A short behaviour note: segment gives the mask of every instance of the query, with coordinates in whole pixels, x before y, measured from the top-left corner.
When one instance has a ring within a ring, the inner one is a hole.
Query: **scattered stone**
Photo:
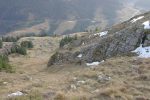
[[[98,75],[98,81],[100,82],[104,82],[112,80],[110,79],[112,78],[107,75]]]
[[[8,94],[8,98],[9,97],[22,96],[23,94],[23,93],[19,91],[15,92],[10,94]]]
[[[78,88],[73,84],[72,83],[70,87],[72,88],[70,89],[76,90]]]
[[[3,82],[4,85],[7,85],[9,83],[7,82]]]
[[[73,80],[77,80],[77,77],[74,77]]]
[[[81,80],[83,81],[77,81],[77,85],[80,86],[78,85],[84,84],[87,82],[85,81]]]

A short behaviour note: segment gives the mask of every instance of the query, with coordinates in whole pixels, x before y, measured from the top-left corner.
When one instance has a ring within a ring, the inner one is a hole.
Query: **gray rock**
[[[142,40],[142,38],[144,34],[144,30],[142,26],[131,26],[127,28],[126,28],[121,31],[114,33],[116,34],[110,35],[100,40],[97,44],[93,45],[90,46],[82,49],[83,54],[84,52],[85,57],[84,57],[86,61],[90,62],[93,61],[99,61],[104,60],[111,57],[118,55],[124,54],[134,50],[135,48],[139,46]]]

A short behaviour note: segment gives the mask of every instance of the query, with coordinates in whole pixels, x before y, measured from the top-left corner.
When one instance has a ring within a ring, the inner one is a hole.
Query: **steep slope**
[[[50,66],[54,64],[68,63],[73,62],[78,63],[85,62],[89,62],[102,61],[108,58],[120,55],[128,54],[132,51],[139,47],[142,43],[143,46],[150,46],[150,22],[149,24],[150,16],[150,12],[144,14],[136,16],[127,21],[120,24],[116,25],[111,28],[109,28],[103,32],[92,34],[90,35],[70,43],[71,44],[66,44],[68,45],[63,47],[65,48],[59,50],[50,60],[48,66]],[[79,45],[75,45],[76,41],[78,44]],[[79,54],[83,56],[79,57],[78,56]],[[78,43],[77,41],[78,41],[82,41]],[[149,53],[149,50],[146,52]],[[68,48],[72,48],[71,50]]]

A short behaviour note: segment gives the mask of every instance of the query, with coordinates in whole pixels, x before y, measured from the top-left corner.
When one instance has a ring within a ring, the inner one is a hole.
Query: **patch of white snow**
[[[99,35],[101,37],[107,35],[108,31],[103,31],[105,32],[102,32],[94,34],[94,36]]]
[[[131,51],[136,53],[140,56],[137,57],[144,58],[149,58],[150,56],[150,46],[146,47],[142,47],[142,45],[139,45],[141,46],[136,49],[137,50]]]
[[[86,63],[87,66],[95,66],[99,65],[99,64],[104,62],[104,60],[100,62],[98,62]]]
[[[71,21],[71,20],[67,22],[72,23],[76,21]]]
[[[141,17],[135,18],[132,20],[130,21],[133,23],[145,17],[143,16],[139,16]]]
[[[90,22],[94,23],[97,21],[93,20]]]
[[[144,27],[144,29],[150,29],[150,21],[147,21],[143,23]]]
[[[82,54],[80,54],[76,57],[81,58],[82,56]]]

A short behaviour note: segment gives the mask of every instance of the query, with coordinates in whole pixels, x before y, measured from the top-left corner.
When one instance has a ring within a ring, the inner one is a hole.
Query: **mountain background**
[[[18,32],[23,32],[17,30],[24,30],[31,27],[36,27],[34,30],[38,29],[39,30],[48,32],[50,34],[65,34],[77,32],[84,31],[88,29],[93,29],[96,27],[100,28],[102,30],[114,24],[121,22],[130,18],[139,13],[144,12],[150,9],[150,5],[149,7],[150,1],[148,0],[111,0],[73,0],[0,0],[0,34],[2,35],[6,34],[10,34],[17,31]],[[44,25],[48,27],[41,28],[41,25]],[[28,32],[35,32],[33,31],[25,31]]]

